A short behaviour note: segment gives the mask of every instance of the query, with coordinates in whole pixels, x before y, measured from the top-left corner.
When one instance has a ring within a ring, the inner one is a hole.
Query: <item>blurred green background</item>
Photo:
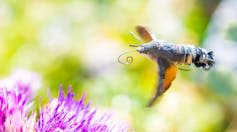
[[[227,62],[219,63],[223,60],[228,61],[230,56],[236,57],[236,54],[225,54],[224,52],[217,50],[217,43],[211,46],[210,37],[217,41],[220,37],[211,35],[218,32],[226,41],[219,46],[230,45],[236,48],[236,40],[237,24],[236,19],[232,19],[231,24],[225,23],[218,23],[224,21],[225,15],[230,16],[232,13],[217,11],[223,8],[234,9],[232,4],[227,1],[213,0],[140,0],[133,1],[123,0],[24,0],[20,1],[14,0],[0,0],[0,75],[2,78],[6,76],[16,69],[26,69],[37,72],[42,78],[42,84],[36,98],[40,98],[44,101],[48,100],[47,94],[49,87],[53,97],[57,97],[58,87],[59,84],[63,84],[65,88],[70,84],[73,84],[73,89],[78,99],[83,93],[87,93],[87,100],[92,102],[93,107],[104,110],[110,110],[114,112],[123,120],[129,123],[130,127],[130,131],[143,132],[220,132],[225,131],[232,132],[237,131],[237,102],[236,73],[237,65],[236,61],[230,60],[231,64],[226,66]],[[186,43],[207,48],[214,51],[217,56],[217,62],[215,67],[207,72],[192,66],[191,71],[179,71],[176,78],[171,87],[152,108],[144,107],[152,95],[157,82],[157,73],[156,64],[146,57],[133,53],[134,61],[131,65],[122,65],[117,62],[117,57],[124,52],[132,49],[127,45],[141,43],[129,34],[137,24],[143,24],[150,28],[156,35],[160,39],[176,43]],[[233,10],[232,15],[236,16]]]

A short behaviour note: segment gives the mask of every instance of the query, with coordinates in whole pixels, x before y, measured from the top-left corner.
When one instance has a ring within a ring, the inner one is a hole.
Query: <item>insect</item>
[[[193,64],[197,67],[201,67],[205,70],[209,70],[214,64],[215,63],[213,51],[208,51],[204,49],[199,47],[195,47],[191,45],[177,45],[167,42],[166,42],[156,39],[154,35],[150,33],[146,27],[142,26],[137,26],[136,29],[137,32],[140,37],[145,42],[144,44],[134,45],[129,45],[137,48],[136,51],[141,54],[144,54],[148,56],[153,60],[157,62],[158,68],[158,75],[159,79],[158,80],[159,84],[157,85],[155,94],[154,95],[149,102],[148,101],[147,107],[151,107],[157,99],[160,96],[169,88],[173,80],[175,79],[177,70],[177,65],[183,64],[184,65],[189,65]],[[128,60],[132,61],[131,56],[130,55],[127,59],[128,62]]]

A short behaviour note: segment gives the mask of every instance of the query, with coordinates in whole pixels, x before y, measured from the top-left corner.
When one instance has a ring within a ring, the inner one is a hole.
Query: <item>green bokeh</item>
[[[200,132],[213,132],[224,131],[231,119],[226,115],[237,114],[232,109],[231,100],[235,99],[236,91],[235,84],[230,82],[231,78],[230,74],[220,72],[218,69],[208,73],[201,70],[182,71],[178,71],[176,79],[171,87],[152,109],[144,108],[152,95],[157,80],[156,64],[147,58],[134,53],[134,62],[130,65],[122,65],[117,62],[117,57],[125,51],[134,50],[127,45],[141,43],[128,33],[134,30],[134,25],[141,24],[149,25],[152,30],[152,23],[156,22],[156,14],[161,15],[167,13],[167,10],[157,7],[161,7],[162,2],[154,2],[142,0],[137,1],[117,0],[84,0],[80,1],[74,0],[56,0],[46,1],[28,0],[22,1],[10,0],[8,1],[0,1],[0,8],[3,12],[0,16],[0,28],[0,77],[6,76],[15,69],[20,68],[31,70],[39,73],[42,77],[42,85],[36,98],[36,105],[40,105],[44,103],[48,100],[47,92],[49,88],[52,96],[56,97],[58,90],[58,85],[63,83],[65,90],[69,84],[73,85],[73,90],[78,99],[83,93],[87,93],[87,100],[92,102],[92,105],[99,109],[116,111],[121,114],[124,120],[128,122],[132,130],[139,132],[150,131],[160,131],[164,132],[174,131],[181,132],[185,131]],[[205,32],[209,21],[214,10],[207,10],[208,6],[204,1],[189,0],[189,7],[183,9],[179,7],[185,3],[178,0],[170,5],[172,17],[178,17],[178,23],[182,23],[183,27],[182,31],[192,40],[197,43],[201,42],[205,37]],[[228,37],[236,41],[234,37],[236,27],[233,27],[228,30]],[[157,4],[156,12],[151,12],[149,9],[155,6],[151,4]],[[218,5],[219,1],[208,0],[213,4]],[[181,16],[177,15],[173,11],[179,9]],[[167,35],[169,40],[173,40],[172,36]],[[164,31],[157,30],[158,34]],[[155,24],[162,24],[162,21]]]

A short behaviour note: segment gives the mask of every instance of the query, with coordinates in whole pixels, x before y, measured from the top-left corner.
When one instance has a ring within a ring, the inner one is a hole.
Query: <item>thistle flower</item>
[[[36,81],[39,85],[40,80],[37,74],[29,71],[23,70],[18,70],[14,72],[10,76],[0,80],[0,131],[12,132],[25,131],[34,131],[35,121],[36,123],[35,118],[36,114],[34,113],[33,112],[30,116],[29,113],[29,109],[32,104],[31,102],[32,94],[32,88],[35,88],[33,84],[35,84]]]
[[[27,102],[27,97],[23,94],[16,91],[18,90],[14,90],[10,91],[4,88],[0,88],[0,131],[4,131],[9,132],[15,131],[17,132],[19,131],[34,130],[35,120],[35,116],[34,112],[31,116],[28,117],[28,114],[31,103]]]
[[[36,91],[40,88],[41,84],[41,78],[37,73],[30,71],[22,69],[18,69],[18,70],[13,71],[9,76],[5,78],[0,80],[0,87],[3,88],[10,90],[14,90],[21,94],[23,94],[28,97],[29,100],[33,98]]]
[[[58,99],[54,99],[50,101],[50,103],[40,110],[40,116],[37,123],[37,130],[35,130],[39,132],[46,131],[63,131],[70,132],[74,131],[83,132],[122,132],[127,131],[127,127],[125,125],[121,124],[117,124],[112,122],[110,115],[106,114],[99,116],[94,109],[90,109],[90,105],[84,103],[85,96],[81,96],[83,97],[78,101],[77,101],[73,99],[74,95],[71,91],[71,86],[70,86],[67,94],[65,97],[61,85]]]
[[[27,131],[34,132],[53,132],[57,131],[73,132],[77,131],[78,132],[122,132],[127,131],[127,127],[124,123],[119,123],[112,119],[111,114],[105,114],[101,115],[97,113],[95,109],[90,108],[90,105],[84,103],[85,97],[84,95],[79,101],[73,99],[74,95],[71,91],[72,87],[70,86],[66,96],[64,96],[64,92],[61,85],[59,91],[59,95],[57,99],[52,99],[45,107],[41,108],[39,115],[37,120],[36,117],[36,112],[32,112],[30,115],[30,108],[32,105],[33,93],[32,89],[34,82],[38,82],[36,74],[31,74],[31,72],[19,72],[16,74],[14,74],[7,78],[0,81],[0,132],[4,131],[7,132],[23,132]],[[19,73],[24,73],[22,78]]]

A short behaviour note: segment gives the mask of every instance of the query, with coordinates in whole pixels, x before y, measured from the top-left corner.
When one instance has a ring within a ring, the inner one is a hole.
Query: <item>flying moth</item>
[[[209,70],[214,64],[215,63],[213,51],[208,51],[205,49],[191,45],[185,44],[174,44],[172,43],[159,40],[145,27],[140,25],[135,27],[136,31],[139,36],[144,42],[143,44],[133,45],[129,45],[137,48],[136,51],[141,54],[145,54],[146,55],[157,63],[158,69],[158,83],[156,87],[156,90],[154,95],[149,102],[148,101],[147,107],[151,107],[157,99],[160,96],[169,89],[173,80],[175,79],[177,70],[177,65],[189,65],[193,64],[197,67],[201,67],[205,70]],[[132,60],[131,56],[130,55],[128,59]]]

